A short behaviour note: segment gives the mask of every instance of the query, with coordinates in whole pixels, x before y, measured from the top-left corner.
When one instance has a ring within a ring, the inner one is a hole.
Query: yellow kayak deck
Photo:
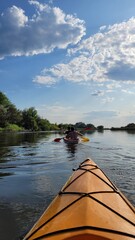
[[[90,159],[86,159],[76,170],[56,197],[34,226],[24,238],[24,240],[41,239],[59,240],[64,239],[71,240],[86,240],[84,239],[101,240],[115,239],[122,240],[135,239],[135,212],[134,208],[128,200],[124,196],[119,190],[108,178],[100,168]]]

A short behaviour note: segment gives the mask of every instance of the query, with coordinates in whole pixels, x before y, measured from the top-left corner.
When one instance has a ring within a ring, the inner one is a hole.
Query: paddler
[[[66,138],[74,140],[78,140],[78,136],[82,136],[82,134],[74,129],[74,127],[71,127],[71,131],[67,134]]]

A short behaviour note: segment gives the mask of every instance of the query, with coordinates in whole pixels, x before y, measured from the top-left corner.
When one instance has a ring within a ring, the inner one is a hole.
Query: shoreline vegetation
[[[78,122],[74,124],[65,124],[61,123],[61,124],[54,123],[50,123],[48,119],[42,118],[38,115],[37,110],[33,107],[28,108],[21,111],[22,110],[17,109],[15,105],[11,103],[11,102],[4,93],[0,92],[0,132],[27,132],[52,131],[56,131],[62,133],[63,133],[68,126],[72,126],[76,129],[83,133],[88,132],[90,133],[96,131],[103,132],[104,130],[119,131],[127,131],[131,133],[135,133],[135,123],[129,123],[127,126],[117,127],[106,128],[102,125],[95,127],[92,123],[86,124],[82,122]]]

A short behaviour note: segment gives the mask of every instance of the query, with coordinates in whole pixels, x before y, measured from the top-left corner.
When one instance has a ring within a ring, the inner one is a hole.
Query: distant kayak
[[[124,196],[119,190],[108,178],[100,168],[90,159],[86,159],[85,161],[81,163],[48,208],[30,231],[24,238],[24,240],[42,239],[53,240],[60,240],[64,239],[69,240],[127,240],[135,239],[135,211],[132,205]]]
[[[80,139],[73,139],[63,138],[63,140],[65,143],[72,144],[78,144],[80,141]]]
[[[56,142],[60,142],[62,140],[66,143],[74,143],[72,144],[82,142],[86,142],[90,141],[89,138],[82,136],[80,138],[76,139],[75,140],[64,137],[60,138],[56,138],[52,141]]]

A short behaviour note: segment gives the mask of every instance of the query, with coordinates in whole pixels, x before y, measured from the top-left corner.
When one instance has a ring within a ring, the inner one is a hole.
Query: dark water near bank
[[[61,135],[52,133],[35,133],[0,134],[0,240],[14,240],[19,239],[19,236],[23,234],[31,227],[61,188],[71,174],[72,173],[72,169],[77,167],[79,163],[89,157],[93,159],[105,172],[108,176],[126,196],[131,201],[134,206],[135,204],[135,134],[130,134],[126,132],[116,132],[106,131],[103,133],[96,132],[86,136],[90,138],[91,142],[81,143],[73,147],[67,145],[61,140],[60,144],[53,141],[53,139],[57,137],[62,137]]]

